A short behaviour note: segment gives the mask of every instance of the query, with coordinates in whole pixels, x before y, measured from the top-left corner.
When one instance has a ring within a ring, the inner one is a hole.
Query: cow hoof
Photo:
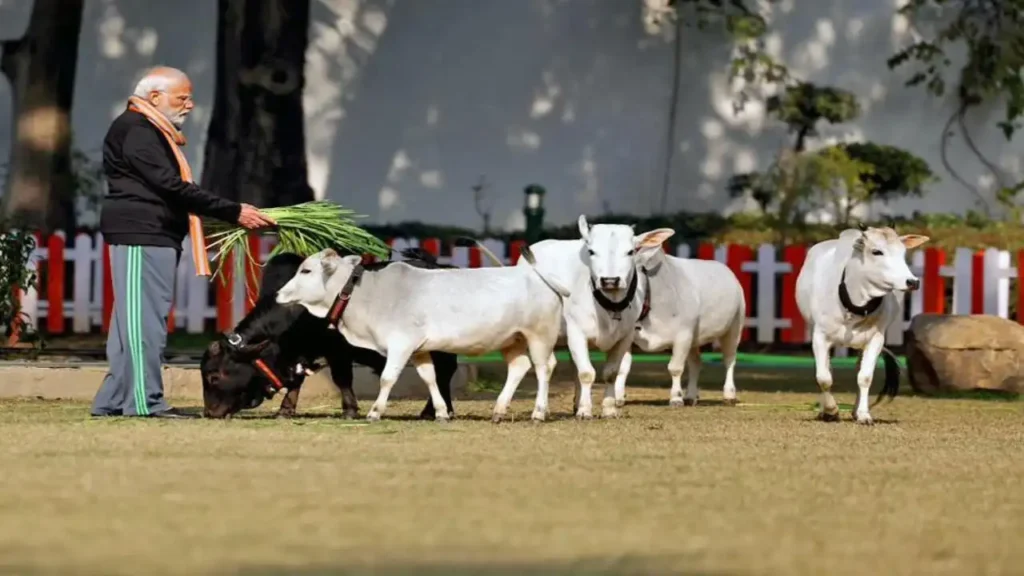
[[[821,412],[818,416],[818,420],[825,422],[840,422],[840,417],[838,412],[834,413],[827,413]]]
[[[874,424],[872,417],[868,414],[864,415],[857,415],[856,420],[857,424],[868,426],[873,426]]]
[[[615,407],[620,408],[624,407],[625,403],[625,398],[616,398],[615,403]]]
[[[576,418],[579,420],[589,420],[593,418],[593,416],[590,410],[580,409],[576,414]]]
[[[433,410],[428,411],[424,410],[419,414],[419,419],[424,420],[434,420],[437,416]]]
[[[449,416],[445,414],[438,414],[435,418],[435,422],[442,423],[448,423],[450,420]]]
[[[371,422],[376,422],[380,421],[381,417],[381,416],[378,412],[374,410],[367,414],[367,420]]]
[[[699,398],[684,398],[683,402],[685,406],[696,406],[698,403]]]
[[[501,423],[505,415],[497,413],[493,413],[491,419],[492,423],[497,424]]]
[[[293,411],[280,410],[276,413],[275,417],[281,419],[289,419],[295,417],[295,412]]]
[[[617,407],[611,406],[613,407],[604,407],[602,413],[602,418],[618,418],[622,415],[620,411]]]
[[[738,400],[735,398],[727,398],[723,399],[723,405],[726,406],[735,406],[738,404]]]
[[[354,410],[343,410],[342,415],[341,413],[341,418],[345,420],[350,420],[358,418],[358,411]]]
[[[669,405],[673,407],[679,407],[684,405],[684,400],[681,398],[671,398],[669,402]]]

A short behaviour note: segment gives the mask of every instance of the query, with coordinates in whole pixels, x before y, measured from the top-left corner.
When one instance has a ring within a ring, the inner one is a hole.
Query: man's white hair
[[[150,93],[154,91],[163,92],[168,90],[180,82],[187,80],[187,75],[183,72],[174,68],[160,67],[149,70],[144,76],[136,85],[133,94],[138,97],[143,98],[147,98]]]

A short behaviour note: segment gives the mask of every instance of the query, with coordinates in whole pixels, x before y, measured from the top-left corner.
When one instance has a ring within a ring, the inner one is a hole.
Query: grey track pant
[[[93,415],[144,416],[170,408],[163,397],[162,368],[167,337],[167,320],[172,302],[177,267],[180,251],[164,247],[121,245],[109,245],[114,297],[114,304],[106,348],[109,370],[95,397],[91,411]]]

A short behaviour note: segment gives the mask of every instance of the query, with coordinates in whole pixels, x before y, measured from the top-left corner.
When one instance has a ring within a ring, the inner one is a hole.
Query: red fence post
[[[923,313],[943,314],[945,310],[945,294],[946,282],[941,273],[941,269],[946,263],[946,254],[943,250],[936,248],[928,248],[924,250],[923,293]]]
[[[971,283],[972,287],[971,300],[971,310],[972,314],[980,314],[984,313],[984,251],[979,251],[973,252],[972,261],[972,270]]]
[[[1022,324],[1024,324],[1024,249],[1017,252],[1017,271],[1018,269],[1017,286],[1018,294],[1017,301],[1017,321]]]
[[[509,248],[509,259],[510,265],[516,265],[522,253],[523,248],[527,246],[526,240],[515,240],[510,243]]]
[[[790,245],[783,248],[783,260],[790,264],[791,271],[783,275],[781,301],[781,317],[790,320],[790,328],[782,329],[780,335],[783,343],[806,343],[806,324],[797,304],[796,299],[796,281],[806,257],[807,247],[803,245]]]
[[[102,311],[102,333],[108,333],[114,306],[114,293],[112,277],[111,259],[109,245],[104,243],[101,245],[102,257],[103,290]]]
[[[62,233],[56,232],[47,239],[48,256],[47,261],[47,280],[46,285],[47,300],[49,304],[47,318],[47,331],[51,334],[60,334],[64,332],[64,299],[65,265],[64,251],[65,247],[65,240]]]
[[[420,245],[421,249],[428,253],[432,254],[435,258],[440,257],[441,251],[441,243],[439,239],[435,238],[428,238],[421,241]]]
[[[234,279],[234,259],[242,256],[238,254],[233,254],[224,258],[222,265],[222,278],[216,282],[216,309],[217,313],[216,322],[217,330],[222,332],[232,329],[233,319],[232,307]]]
[[[710,243],[700,243],[697,250],[697,258],[701,259],[710,260],[715,259],[715,246]]]

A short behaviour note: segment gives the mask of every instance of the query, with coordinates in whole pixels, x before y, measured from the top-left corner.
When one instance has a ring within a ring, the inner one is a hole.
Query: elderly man
[[[115,303],[106,347],[110,369],[94,400],[91,411],[94,416],[122,415],[179,418],[186,416],[168,405],[164,398],[161,369],[167,333],[166,329],[183,241],[188,233],[192,240],[191,252],[199,274],[209,275],[209,268],[199,215],[255,229],[275,224],[251,205],[234,202],[205,191],[192,182],[191,171],[180,148],[186,143],[180,129],[193,107],[191,82],[182,71],[160,66],[149,71],[137,85],[125,111],[114,120],[104,140],[103,165],[109,188],[101,207],[100,228],[110,252]]]

